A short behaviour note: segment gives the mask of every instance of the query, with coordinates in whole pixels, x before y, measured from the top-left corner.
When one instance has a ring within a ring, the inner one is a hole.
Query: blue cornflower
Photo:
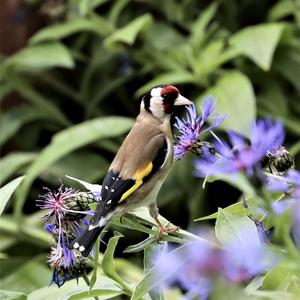
[[[221,277],[233,283],[247,281],[255,276],[271,269],[276,262],[275,255],[268,249],[266,244],[261,242],[257,231],[253,230],[247,230],[243,232],[238,227],[239,236],[246,236],[243,240],[237,238],[228,241],[222,246],[217,247],[209,242],[212,236],[209,232],[205,235],[208,242],[200,241],[192,242],[188,242],[184,245],[174,250],[174,248],[169,252],[153,256],[158,266],[157,276],[166,284],[171,285],[179,284],[186,292],[185,299],[207,299],[211,291],[213,279]]]
[[[250,133],[250,137],[249,141],[239,134],[229,130],[229,138],[230,144],[227,143],[218,139],[214,145],[218,156],[208,156],[198,159],[195,164],[197,172],[196,174],[200,177],[204,177],[208,175],[233,174],[244,170],[249,176],[253,176],[254,170],[258,171],[261,170],[261,162],[268,152],[278,148],[282,143],[284,139],[284,129],[281,122],[273,122],[268,119],[264,120],[259,120],[251,126]]]
[[[215,108],[216,103],[211,96],[204,98],[204,99],[201,105],[201,116],[197,116],[196,109],[196,105],[188,105],[187,110],[186,118],[181,120],[177,117],[174,125],[179,131],[180,135],[176,137],[177,142],[174,147],[174,159],[182,159],[185,154],[189,151],[194,152],[198,155],[199,149],[199,144],[197,143],[200,135],[207,131],[209,131],[221,124],[224,119],[224,116],[220,115],[216,112],[213,112]],[[209,118],[213,123],[209,126],[205,127]]]
[[[95,196],[91,193],[83,193],[61,185],[57,191],[52,191],[48,189],[46,194],[41,197],[38,201],[41,208],[47,210],[47,213],[44,217],[45,223],[44,227],[51,235],[55,241],[55,245],[51,249],[51,253],[49,257],[49,263],[53,272],[52,281],[53,282],[60,286],[68,279],[78,275],[84,268],[85,263],[84,259],[68,248],[72,241],[82,230],[82,225],[89,221],[83,218],[87,215],[92,215],[93,211],[89,209],[88,204],[96,202]]]

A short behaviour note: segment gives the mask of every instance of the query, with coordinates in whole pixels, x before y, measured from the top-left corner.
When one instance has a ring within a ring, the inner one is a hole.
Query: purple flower
[[[282,123],[278,122],[273,122],[268,119],[266,120],[260,120],[251,126],[250,135],[250,141],[247,140],[239,134],[232,131],[228,133],[230,143],[229,144],[223,141],[219,140],[215,143],[215,148],[218,156],[208,156],[198,159],[195,164],[197,172],[196,174],[200,177],[204,177],[208,175],[233,174],[244,170],[250,177],[254,174],[254,170],[258,171],[261,170],[261,160],[265,157],[268,152],[278,148],[282,143],[284,139],[284,131]]]
[[[61,185],[57,191],[52,191],[48,189],[46,194],[38,200],[40,208],[48,211],[44,217],[45,223],[44,227],[52,236],[55,242],[55,246],[52,247],[49,259],[50,266],[53,271],[52,281],[60,286],[68,279],[78,275],[84,266],[84,259],[77,255],[73,251],[69,249],[69,245],[72,241],[82,230],[82,225],[88,222],[85,218],[86,215],[94,214],[89,208],[88,204],[97,202],[92,193],[85,193],[74,190]]]
[[[198,297],[205,300],[211,292],[212,286],[211,282],[215,278],[222,277],[231,282],[240,282],[248,280],[261,273],[269,270],[275,264],[275,256],[268,249],[266,244],[261,243],[258,232],[254,229],[243,232],[238,232],[239,236],[245,236],[241,239],[235,238],[226,242],[223,246],[216,247],[208,242],[201,241],[193,242],[188,242],[183,246],[164,254],[155,257],[155,261],[159,267],[157,275],[160,280],[169,285],[179,284],[187,292],[184,298],[191,299]],[[209,240],[209,234],[205,235]]]
[[[209,131],[218,126],[224,120],[224,116],[220,116],[217,112],[213,113],[216,105],[216,101],[214,101],[210,95],[209,97],[205,98],[201,106],[201,116],[197,116],[196,109],[196,105],[191,105],[187,107],[186,119],[180,120],[177,116],[176,119],[175,127],[178,128],[180,135],[176,136],[177,142],[174,148],[174,155],[175,159],[182,159],[185,154],[189,151],[198,153],[199,145],[196,145],[200,135],[207,131]],[[209,118],[213,120],[212,124],[205,128],[205,126]]]

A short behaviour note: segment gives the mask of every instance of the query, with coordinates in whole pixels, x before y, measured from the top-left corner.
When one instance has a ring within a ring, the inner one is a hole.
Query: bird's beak
[[[188,105],[194,104],[193,103],[193,102],[189,100],[180,94],[179,94],[174,103],[175,106]]]

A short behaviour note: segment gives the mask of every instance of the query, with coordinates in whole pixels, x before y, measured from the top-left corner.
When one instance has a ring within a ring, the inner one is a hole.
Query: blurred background
[[[231,128],[247,136],[251,122],[260,116],[283,120],[286,130],[286,147],[296,159],[296,165],[299,169],[300,135],[300,2],[291,0],[272,1],[264,0],[217,0],[213,1],[179,0],[132,0],[68,0],[2,0],[0,6],[1,61],[0,80],[1,110],[0,133],[1,159],[1,186],[21,175],[27,175],[8,204],[0,222],[1,244],[1,284],[6,289],[28,293],[49,283],[51,276],[46,261],[50,239],[42,228],[41,213],[34,202],[43,192],[43,187],[57,189],[61,181],[68,186],[79,187],[65,177],[66,174],[93,183],[100,183],[123,138],[131,127],[139,110],[140,97],[153,86],[160,84],[173,84],[179,87],[183,95],[194,101],[199,106],[205,94],[218,99],[217,110],[228,116],[217,133],[222,136],[225,130]],[[192,228],[194,219],[210,214],[239,200],[241,194],[238,188],[224,182],[215,182],[202,187],[202,180],[194,177],[193,164],[195,157],[191,154],[175,164],[158,197],[160,213],[173,223],[184,228]],[[118,256],[141,265],[141,255],[123,255],[122,249],[143,239],[142,233],[128,230],[118,246]]]

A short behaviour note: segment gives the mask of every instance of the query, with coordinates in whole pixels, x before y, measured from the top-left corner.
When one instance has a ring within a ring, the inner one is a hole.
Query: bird
[[[132,128],[124,140],[111,164],[103,181],[100,198],[97,202],[96,210],[88,225],[84,228],[82,233],[72,241],[70,248],[78,250],[82,256],[88,256],[91,251],[96,240],[106,224],[107,224],[115,213],[122,214],[143,206],[148,207],[150,215],[157,223],[159,227],[159,232],[158,237],[162,236],[164,232],[167,232],[167,228],[162,225],[158,218],[158,210],[156,202],[157,195],[172,166],[173,158],[173,142],[170,118],[176,106],[192,105],[192,101],[182,96],[178,88],[172,85],[162,85],[154,87],[141,98],[140,111]]]

